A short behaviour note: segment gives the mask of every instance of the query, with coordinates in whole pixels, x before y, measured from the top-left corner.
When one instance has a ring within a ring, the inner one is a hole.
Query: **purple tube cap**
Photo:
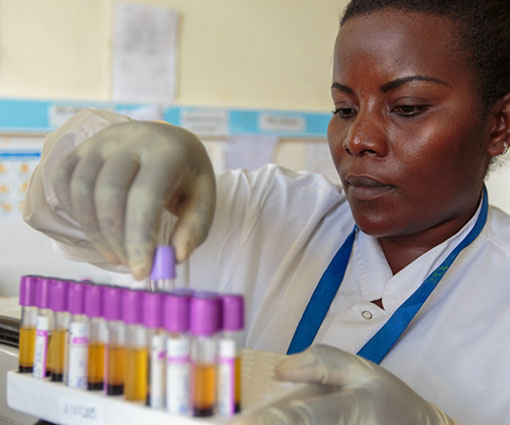
[[[187,333],[189,330],[190,308],[191,296],[172,292],[172,293],[165,296],[164,301],[164,326],[167,331],[173,333]]]
[[[51,308],[51,302],[50,304],[51,296],[51,286],[53,283],[53,279],[46,277],[40,277],[36,280],[38,280],[36,294],[36,306],[41,309],[47,309]]]
[[[114,287],[110,286],[103,288],[103,316],[105,320],[112,321],[118,321],[123,319],[123,313],[122,309],[123,299],[123,293],[124,289],[120,287]]]
[[[123,322],[129,325],[140,324],[143,322],[143,291],[125,289],[123,292],[122,298]]]
[[[165,246],[157,246],[156,251],[154,257],[152,269],[151,274],[151,279],[154,280],[175,279],[175,251],[173,246],[163,245]]]
[[[163,316],[163,308],[164,296],[162,293],[154,292],[145,292],[143,295],[143,322],[144,326],[151,329],[155,329],[162,328],[164,323]]]
[[[207,296],[203,297],[195,295],[191,300],[190,309],[190,331],[193,335],[202,336],[211,336],[219,331],[221,315],[221,311],[220,298],[213,296]]]
[[[50,307],[53,311],[58,312],[67,311],[68,305],[68,294],[69,282],[64,280],[53,279],[53,281],[50,290],[50,297],[51,295],[50,303]]]
[[[31,275],[26,275],[21,277],[20,281],[20,285],[19,304],[22,306],[35,306],[37,301],[37,287],[39,276]]]
[[[85,308],[84,313],[89,317],[93,318],[102,317],[102,297],[103,289],[101,286],[89,284],[85,284]]]
[[[221,301],[222,315],[222,322],[221,326],[222,330],[229,331],[239,331],[244,329],[244,299],[242,295],[232,294],[225,294],[220,297]]]
[[[68,312],[74,315],[79,315],[84,314],[85,310],[85,289],[87,285],[82,283],[74,282],[70,282],[68,290]]]

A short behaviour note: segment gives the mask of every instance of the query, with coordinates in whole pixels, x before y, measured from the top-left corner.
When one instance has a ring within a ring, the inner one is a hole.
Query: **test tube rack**
[[[53,423],[64,425],[136,425],[143,423],[159,425],[227,424],[232,418],[216,416],[209,418],[199,418],[180,416],[172,416],[163,410],[156,410],[140,404],[125,401],[119,396],[107,396],[100,392],[79,390],[45,380],[36,379],[32,375],[9,371],[7,378],[7,402],[9,407]],[[315,389],[312,385],[283,382],[274,379],[274,367],[285,355],[245,349],[242,353],[242,392],[243,414],[247,414],[261,407],[291,398],[297,395],[313,394]]]

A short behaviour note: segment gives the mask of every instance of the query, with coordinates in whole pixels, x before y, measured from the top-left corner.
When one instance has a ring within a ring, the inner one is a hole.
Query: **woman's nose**
[[[380,157],[385,156],[388,150],[387,139],[387,134],[386,127],[379,116],[378,118],[375,114],[359,113],[353,120],[347,132],[343,143],[343,147],[346,152],[354,156],[369,155]]]

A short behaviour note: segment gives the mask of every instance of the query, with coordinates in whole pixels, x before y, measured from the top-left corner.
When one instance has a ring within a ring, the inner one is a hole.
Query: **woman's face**
[[[386,10],[352,18],[340,29],[335,46],[332,94],[336,112],[329,123],[328,138],[333,158],[357,224],[364,232],[378,237],[415,234],[448,222],[461,219],[467,221],[477,207],[485,174],[490,157],[487,146],[490,138],[489,125],[482,121],[473,73],[463,61],[454,38],[454,24],[448,19],[424,14]]]

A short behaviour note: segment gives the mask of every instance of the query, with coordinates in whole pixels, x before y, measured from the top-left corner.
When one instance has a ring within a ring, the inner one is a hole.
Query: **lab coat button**
[[[368,320],[372,319],[373,315],[370,311],[369,311],[366,310],[361,313],[363,318],[367,320]]]

